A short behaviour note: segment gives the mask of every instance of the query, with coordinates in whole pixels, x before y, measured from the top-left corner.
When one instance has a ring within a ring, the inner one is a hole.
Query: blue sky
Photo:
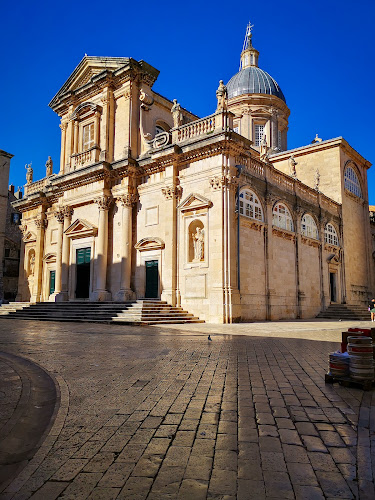
[[[289,123],[288,148],[309,144],[317,132],[323,140],[342,136],[364,157],[374,164],[375,101],[374,94],[375,69],[373,50],[375,43],[375,2],[371,0],[347,1],[317,0],[313,2],[293,1],[243,2],[158,2],[91,2],[68,1],[57,4],[37,2],[8,2],[2,6],[2,39],[0,54],[2,64],[1,93],[0,148],[15,155],[11,163],[10,181],[17,186],[25,183],[25,164],[32,162],[35,180],[44,177],[46,157],[53,156],[55,173],[59,166],[60,135],[59,118],[47,105],[85,54],[99,56],[128,56],[146,61],[161,71],[153,89],[171,99],[177,98],[181,105],[202,117],[212,113],[216,104],[215,92],[220,78],[226,82],[238,71],[239,59],[247,22],[253,22],[253,45],[260,51],[259,66],[274,77],[282,89],[291,112]],[[375,205],[375,166],[369,170],[369,203]]]

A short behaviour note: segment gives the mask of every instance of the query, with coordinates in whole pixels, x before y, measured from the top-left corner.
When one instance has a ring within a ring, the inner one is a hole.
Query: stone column
[[[43,260],[44,252],[44,243],[45,229],[47,225],[47,220],[43,212],[40,217],[35,220],[36,227],[37,231],[35,251],[35,264],[34,277],[33,292],[30,301],[35,303],[36,302],[40,302],[41,298],[42,286]]]
[[[110,294],[106,289],[107,266],[108,246],[108,212],[113,199],[111,196],[104,195],[94,201],[98,204],[99,210],[99,216],[98,233],[96,255],[96,289],[94,293],[94,299],[98,301],[103,301],[110,300]]]
[[[61,209],[54,214],[58,222],[57,246],[56,251],[56,267],[55,286],[55,290],[54,294],[55,296],[61,292],[62,288],[62,252],[63,236],[64,212],[62,206]]]
[[[74,138],[73,149],[73,153],[75,154],[79,153],[79,124],[78,120],[75,120],[74,123]]]
[[[138,196],[135,194],[127,194],[119,198],[122,206],[122,244],[121,273],[120,289],[115,299],[120,302],[134,301],[135,295],[130,286],[131,280],[132,260],[132,207],[138,200]]]
[[[271,142],[270,144],[271,148],[276,149],[278,146],[278,127],[277,114],[277,110],[273,109],[272,111],[271,124]]]
[[[182,189],[177,183],[177,178],[176,173],[177,167],[173,167],[172,179],[174,177],[172,184],[162,188],[162,192],[166,200],[165,207],[165,213],[169,215],[167,219],[169,224],[170,230],[166,232],[165,239],[165,265],[163,269],[163,283],[162,298],[175,307],[177,303],[177,206],[182,194]]]
[[[24,289],[26,276],[25,269],[25,245],[24,238],[26,234],[27,230],[27,226],[20,225],[20,229],[23,235],[21,239],[20,256],[19,270],[18,285],[16,300],[18,302],[27,299],[23,297],[23,293]]]
[[[66,160],[65,156],[66,154],[66,137],[67,123],[65,122],[60,124],[61,134],[61,146],[60,167],[60,173],[63,174],[65,170],[65,166]]]
[[[60,301],[66,301],[69,299],[68,292],[69,267],[70,259],[70,239],[65,233],[71,223],[71,218],[73,214],[73,209],[70,207],[64,207],[63,212],[64,217],[63,232],[62,241],[61,274],[61,292],[56,296],[55,300],[59,302]]]

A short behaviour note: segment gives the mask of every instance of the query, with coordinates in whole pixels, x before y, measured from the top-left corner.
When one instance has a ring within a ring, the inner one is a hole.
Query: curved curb
[[[65,381],[59,376],[55,377],[33,361],[1,351],[0,359],[11,366],[19,375],[22,381],[22,392],[21,397],[12,417],[12,422],[7,424],[7,435],[0,442],[0,462],[11,465],[5,471],[7,476],[0,485],[0,497],[10,498],[19,491],[37,468],[50,450],[62,429],[68,409],[69,394]],[[15,452],[9,451],[15,449]]]

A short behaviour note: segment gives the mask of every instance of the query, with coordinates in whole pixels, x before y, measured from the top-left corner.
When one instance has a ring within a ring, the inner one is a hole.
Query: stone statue
[[[299,164],[295,161],[294,156],[293,154],[289,159],[290,175],[295,178],[297,178],[296,165]]]
[[[193,236],[194,252],[194,261],[202,261],[204,258],[204,231],[199,227],[197,227],[196,231],[197,232],[191,236]]]
[[[178,103],[176,99],[173,99],[173,105],[171,109],[171,111],[173,119],[174,128],[178,128],[181,124],[182,126],[182,118],[181,107],[179,103]]]
[[[220,80],[218,90],[217,88],[216,95],[218,103],[217,104],[217,108],[216,112],[222,111],[226,111],[227,109],[227,87],[224,85],[223,80]]]
[[[318,192],[319,191],[320,181],[320,175],[319,170],[317,167],[315,174],[315,188]]]
[[[34,254],[30,256],[29,271],[30,276],[32,276],[34,275],[35,263],[35,256]]]
[[[322,142],[322,140],[319,136],[318,138],[318,134],[316,134],[316,135],[312,142],[311,143],[313,144],[318,142],[318,143]]]
[[[52,175],[53,171],[53,162],[50,155],[49,157],[48,155],[48,159],[45,165],[46,167],[46,177],[48,177]]]
[[[260,144],[260,159],[264,161],[266,161],[268,157],[268,149],[266,136],[264,133],[262,140]]]
[[[26,174],[26,178],[27,184],[31,184],[33,181],[33,171],[31,164],[32,166],[31,162],[30,164],[26,164],[25,167],[27,170]]]

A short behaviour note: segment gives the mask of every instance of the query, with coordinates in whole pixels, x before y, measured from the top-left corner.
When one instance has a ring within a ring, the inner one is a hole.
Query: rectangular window
[[[9,248],[5,248],[4,251],[4,256],[5,258],[9,258],[10,256],[10,250]]]
[[[264,132],[264,125],[256,124],[255,125],[255,146],[260,146],[261,142],[263,138]]]
[[[83,151],[86,151],[93,147],[94,143],[94,123],[90,123],[90,124],[84,126],[83,129],[83,141],[82,148],[83,146]]]
[[[280,150],[282,149],[281,144],[281,132],[282,131],[278,130],[278,149]]]

